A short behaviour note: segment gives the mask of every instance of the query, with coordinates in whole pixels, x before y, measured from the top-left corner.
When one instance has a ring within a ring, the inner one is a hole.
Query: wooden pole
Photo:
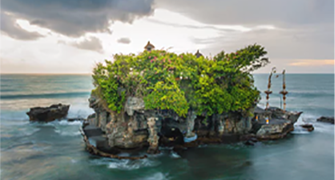
[[[269,107],[269,95],[273,93],[272,92],[270,89],[271,87],[271,78],[273,73],[276,73],[276,68],[274,68],[276,67],[272,68],[272,70],[269,76],[268,81],[268,88],[265,92],[267,96],[266,97],[267,102],[266,103],[266,109],[270,108]]]
[[[283,73],[283,89],[284,90],[280,91],[281,92],[279,93],[283,95],[283,110],[285,113],[286,109],[286,94],[288,94],[288,91],[286,91],[285,75],[285,70],[284,69],[282,75]]]

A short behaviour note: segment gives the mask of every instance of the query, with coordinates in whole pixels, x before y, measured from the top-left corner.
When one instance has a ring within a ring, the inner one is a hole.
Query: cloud
[[[192,40],[196,43],[208,44],[206,48],[202,50],[205,54],[213,53],[215,54],[223,50],[227,52],[231,52],[244,47],[248,45],[257,43],[265,47],[268,52],[269,59],[288,59],[286,58],[295,59],[334,59],[334,43],[332,40],[335,38],[331,27],[325,25],[320,27],[309,26],[305,26],[301,28],[285,29],[274,29],[252,30],[248,32],[233,32],[224,34],[219,37],[203,39],[199,38],[195,38]]]
[[[206,29],[222,31],[232,31],[243,30],[247,30],[247,28],[240,26],[220,26],[220,27],[213,25],[198,25],[180,24],[168,22],[164,22],[159,20],[150,19],[149,22],[152,22],[158,24],[169,26],[180,28],[198,29]]]
[[[121,38],[117,40],[118,43],[127,44],[129,44],[131,42],[129,38]]]
[[[2,12],[0,14],[1,21],[1,25],[0,26],[3,33],[11,37],[11,38],[23,40],[34,40],[44,36],[36,32],[30,32],[25,30],[19,26],[16,22],[15,17],[12,16]]]
[[[157,2],[157,7],[175,11],[204,23],[209,24],[223,24],[238,25],[242,24],[246,25],[265,24],[286,25],[289,26],[299,24],[313,24],[334,23],[334,0],[297,0],[293,1],[289,0],[279,0],[275,1],[263,0],[236,0],[232,1],[212,0],[202,1],[204,0],[162,0]]]
[[[32,24],[49,29],[67,36],[78,37],[83,35],[88,32],[111,32],[108,28],[113,21],[119,21],[131,23],[134,20],[141,17],[151,15],[153,12],[153,0],[73,0],[69,1],[61,0],[52,0],[48,1],[42,0],[2,0],[1,3],[2,7],[2,11],[15,15],[15,17],[28,20]]]
[[[72,73],[91,73],[97,62],[104,62],[104,59],[110,59],[103,54],[93,51],[89,50],[84,50],[77,48],[67,45],[60,43],[56,43],[53,41],[48,41],[51,37],[47,37],[37,41],[21,41],[11,38],[7,36],[1,36],[1,43],[5,45],[0,47],[0,61],[1,65],[0,69],[1,73]]]
[[[334,67],[334,60],[295,60],[295,61],[288,64],[291,66],[326,66],[333,65]]]
[[[80,49],[95,51],[101,53],[103,53],[103,49],[102,44],[100,40],[101,39],[99,39],[95,37],[89,37],[87,38],[82,41],[77,42],[75,43],[71,43],[71,45]],[[61,41],[60,43],[62,43]]]
[[[272,1],[266,0],[256,0],[252,1],[246,0],[236,0],[232,1],[210,0],[205,1],[199,0],[162,0],[157,2],[156,7],[166,9],[177,12],[198,22],[209,25],[197,28],[217,30],[221,35],[217,37],[207,38],[193,37],[192,41],[196,44],[207,46],[201,51],[205,54],[215,54],[222,50],[229,51],[234,51],[250,44],[258,43],[264,46],[268,50],[270,59],[283,59],[287,58],[296,59],[334,59],[334,0],[293,0],[295,1],[285,0]],[[224,28],[219,27],[228,25],[234,25],[243,27],[242,31],[228,31]],[[267,26],[276,28],[263,28]],[[263,27],[258,29],[254,27]]]

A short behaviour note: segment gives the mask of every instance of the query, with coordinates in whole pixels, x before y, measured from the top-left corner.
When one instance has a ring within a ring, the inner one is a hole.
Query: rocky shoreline
[[[91,107],[96,112],[87,118],[87,125],[83,126],[84,138],[92,139],[93,145],[95,142],[97,149],[104,149],[104,151],[114,155],[123,151],[147,148],[147,154],[154,154],[159,153],[159,146],[165,146],[172,147],[177,150],[192,147],[196,147],[202,144],[216,144],[238,142],[243,141],[247,144],[251,144],[256,141],[280,139],[285,137],[288,133],[294,130],[293,124],[297,121],[302,112],[285,112],[278,108],[270,108],[266,110],[256,107],[253,110],[253,116],[245,116],[239,112],[211,116],[208,124],[204,123],[205,116],[196,116],[195,113],[189,112],[186,118],[180,117],[171,111],[149,111],[145,110],[144,105],[141,99],[133,97],[129,97],[126,102],[125,108],[125,112],[117,114],[107,109],[99,98],[92,96],[89,101]],[[93,135],[89,135],[89,127],[95,131],[101,131],[101,136],[105,139],[98,139]]]
[[[252,116],[246,116],[237,112],[225,114],[215,115],[208,117],[195,115],[195,113],[189,112],[187,118],[180,117],[171,111],[161,111],[145,110],[143,102],[141,99],[133,97],[127,99],[124,113],[116,113],[105,107],[101,99],[92,96],[89,100],[90,107],[94,109],[95,113],[90,115],[87,119],[79,118],[67,118],[67,113],[70,105],[55,104],[48,107],[40,107],[32,108],[27,113],[31,121],[48,122],[58,119],[66,119],[69,121],[81,120],[83,123],[80,130],[88,152],[95,155],[119,159],[142,159],[148,156],[139,154],[132,156],[121,156],[117,154],[125,152],[134,153],[147,150],[147,154],[155,154],[160,153],[159,147],[172,147],[175,152],[183,151],[200,145],[209,144],[226,144],[230,143],[243,142],[247,145],[252,145],[259,141],[275,140],[285,138],[287,134],[294,130],[294,124],[303,112],[294,112],[284,111],[279,108],[272,107],[265,109],[256,106],[252,111]],[[314,130],[313,124],[305,124],[300,126],[310,132]],[[210,118],[209,123],[205,123],[204,118]],[[333,119],[322,117],[318,119]]]

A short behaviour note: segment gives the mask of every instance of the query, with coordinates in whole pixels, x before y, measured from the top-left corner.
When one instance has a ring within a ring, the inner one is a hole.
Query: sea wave
[[[83,123],[80,121],[74,121],[70,122],[66,120],[62,120],[64,121],[58,121],[58,124],[61,125],[66,125],[64,126],[71,125],[80,125]]]
[[[180,155],[173,151],[171,151],[170,157],[175,158],[181,158]]]
[[[291,132],[291,134],[305,134],[303,135],[307,134],[310,134],[310,132],[309,132],[305,129],[298,125],[295,125],[294,127],[294,131]]]
[[[142,180],[165,180],[170,179],[166,176],[168,176],[168,172],[167,174],[163,174],[162,172],[159,172],[155,173],[149,176],[142,178],[139,179]]]
[[[50,127],[54,127],[59,129],[60,128],[64,128],[79,127],[82,123],[82,121],[74,121],[70,122],[66,120],[56,120],[54,121],[45,123],[43,122],[31,122],[31,124],[39,127],[45,127],[43,126]]]
[[[112,162],[111,161],[108,165],[108,168],[113,169],[129,170],[138,169],[145,167],[154,167],[159,165],[160,163],[160,162],[146,158],[147,159],[135,160],[137,161],[129,160],[123,160]]]
[[[66,92],[58,93],[60,92],[55,93],[51,93],[33,94],[7,94],[7,95],[2,94],[0,95],[0,99],[5,99],[3,100],[10,99],[31,99],[48,98],[65,98],[63,97],[69,98],[78,97],[89,96],[90,92],[84,92],[81,91],[77,92]]]
[[[58,129],[54,131],[62,136],[78,136],[82,134],[78,131],[70,132],[69,132],[65,130],[60,130]]]
[[[313,124],[313,125],[315,129],[314,131],[317,132],[325,133],[330,134],[334,134],[335,128],[334,130],[334,125],[332,124],[325,123],[321,122],[317,122]]]
[[[91,161],[91,164],[96,165],[105,165],[110,169],[128,170],[141,169],[139,168],[150,167],[154,167],[159,165],[160,163],[159,161],[152,159],[148,158],[144,159],[136,160],[123,159],[121,160],[105,158],[98,158],[100,159],[95,159]]]

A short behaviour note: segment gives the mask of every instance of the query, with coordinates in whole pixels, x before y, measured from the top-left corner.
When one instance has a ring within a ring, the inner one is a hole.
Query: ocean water
[[[286,138],[281,140],[258,143],[252,147],[246,146],[240,143],[225,145],[209,145],[191,149],[181,154],[177,154],[168,149],[162,149],[162,153],[142,160],[119,160],[97,157],[85,152],[85,146],[79,131],[80,122],[55,121],[48,123],[30,123],[26,114],[30,107],[39,106],[48,106],[54,103],[71,104],[68,117],[85,117],[93,112],[88,106],[88,100],[90,92],[93,87],[91,77],[87,75],[1,75],[1,124],[0,128],[1,136],[1,160],[0,173],[1,179],[27,179],[31,180],[42,179],[86,179],[138,179],[161,180],[165,179],[220,180],[316,180],[329,180],[334,179],[334,125],[316,122],[317,118],[323,115],[328,116],[334,116],[334,74],[288,74],[286,77],[288,94],[287,99],[287,109],[294,111],[304,111],[298,122],[306,121],[313,124],[315,128],[315,132],[307,133],[298,128]],[[281,89],[282,83],[280,78],[273,78],[272,94],[270,100],[270,106],[280,106],[281,102],[278,93]],[[262,92],[266,91],[268,74],[255,74],[255,84]],[[259,106],[265,106],[265,96],[263,92]]]

